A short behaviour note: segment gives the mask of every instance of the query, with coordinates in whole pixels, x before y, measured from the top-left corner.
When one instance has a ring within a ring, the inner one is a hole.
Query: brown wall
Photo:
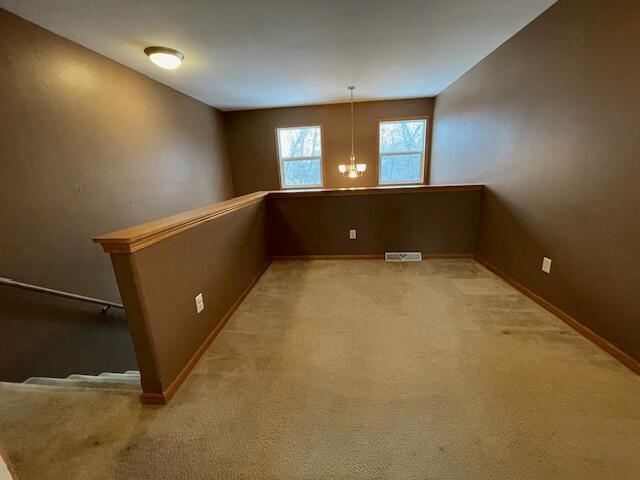
[[[53,288],[118,301],[118,291],[108,258],[90,241],[93,236],[228,198],[233,194],[220,112],[108,59],[0,9],[0,52],[1,60],[0,89],[0,220],[3,229],[0,238],[0,275]],[[95,317],[96,306],[88,309],[72,301],[54,306],[37,295],[20,293],[1,287],[0,330],[11,329],[11,338],[0,336],[0,380],[15,380],[26,375],[59,375],[135,367],[129,334],[122,316],[109,313],[110,320]],[[104,327],[105,321],[112,321],[117,327]],[[62,326],[62,317],[69,317],[71,322]],[[98,340],[95,329],[102,329],[103,333]]]
[[[322,195],[298,198],[268,198],[270,247],[272,255],[336,255],[383,254],[388,251],[417,251],[427,254],[460,253],[472,254],[475,249],[481,202],[481,190],[469,191],[407,193],[331,196]],[[357,229],[357,239],[349,240],[349,229]]]
[[[131,254],[111,254],[140,362],[144,392],[161,394],[169,387],[194,354],[268,263],[269,259],[265,201],[261,201],[210,221]],[[196,311],[195,296],[203,293],[205,308],[199,315]]]
[[[635,358],[640,360],[640,187],[640,95],[638,91],[640,72],[640,3],[635,0],[561,0],[437,97],[436,105],[431,182],[435,183],[480,182],[487,184],[478,249],[481,256]],[[543,255],[554,259],[551,276],[540,271]]]
[[[280,188],[275,130],[276,126],[288,126],[318,123],[323,126],[323,160],[325,188],[376,186],[378,182],[378,121],[392,118],[420,116],[432,117],[433,98],[415,99],[356,103],[354,107],[355,139],[355,151],[358,163],[367,163],[367,171],[360,179],[349,179],[341,177],[338,171],[338,164],[349,162],[350,140],[350,113],[348,104],[340,104],[225,112],[225,117],[235,193],[239,195],[262,190],[276,190]],[[428,168],[429,144],[426,152]],[[432,121],[429,117],[429,131]]]

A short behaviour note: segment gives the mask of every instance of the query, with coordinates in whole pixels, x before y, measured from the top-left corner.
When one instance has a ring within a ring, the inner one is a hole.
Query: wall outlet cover
[[[357,238],[357,230],[355,229],[350,229],[349,232],[349,237],[352,241],[353,240]]]
[[[204,302],[202,293],[199,293],[195,298],[196,309],[198,314],[202,312],[204,309]]]
[[[550,258],[546,257],[543,258],[542,267],[542,271],[548,274],[550,274],[552,261]]]

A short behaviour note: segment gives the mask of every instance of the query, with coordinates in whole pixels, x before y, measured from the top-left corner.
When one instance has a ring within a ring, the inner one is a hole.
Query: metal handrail
[[[89,303],[97,304],[103,306],[102,313],[104,313],[113,307],[123,309],[124,305],[117,303],[108,301],[86,296],[56,290],[48,288],[20,282],[4,277],[0,277],[0,285],[8,286],[26,290],[60,297],[67,298]]]

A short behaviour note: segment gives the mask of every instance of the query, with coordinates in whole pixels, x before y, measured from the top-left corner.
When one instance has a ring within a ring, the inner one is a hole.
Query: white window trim
[[[324,168],[323,155],[324,151],[323,138],[323,130],[321,124],[309,124],[305,125],[281,126],[275,126],[275,131],[277,150],[277,157],[278,169],[280,180],[280,189],[291,189],[295,190],[300,189],[305,189],[324,188]],[[279,130],[286,130],[301,129],[304,128],[319,128],[320,132],[320,146],[321,152],[320,156],[290,157],[282,157]],[[285,162],[312,160],[316,160],[320,160],[320,183],[307,185],[286,186],[284,183],[283,164]]]
[[[408,118],[384,120],[380,120],[378,123],[378,185],[420,185],[425,184],[425,154],[427,146],[427,132],[429,124],[429,119],[426,117],[419,117],[415,118]],[[380,143],[380,129],[383,124],[393,123],[410,122],[413,121],[421,121],[425,123],[423,145],[423,150],[383,153],[381,152]],[[412,180],[406,181],[395,181],[391,182],[387,181],[382,181],[381,177],[382,163],[382,156],[393,156],[412,155],[414,154],[421,154],[421,159],[420,180],[416,181]]]

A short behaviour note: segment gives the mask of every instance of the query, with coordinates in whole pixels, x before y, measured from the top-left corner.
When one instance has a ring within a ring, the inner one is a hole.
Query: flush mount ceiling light
[[[349,86],[350,94],[351,125],[351,143],[350,164],[340,164],[338,167],[339,171],[343,177],[354,178],[361,177],[366,170],[366,164],[362,163],[356,164],[356,160],[354,150],[354,122],[353,91],[356,86]]]
[[[144,48],[144,52],[154,64],[162,68],[171,70],[180,66],[185,56],[180,52],[171,48],[155,46]]]

